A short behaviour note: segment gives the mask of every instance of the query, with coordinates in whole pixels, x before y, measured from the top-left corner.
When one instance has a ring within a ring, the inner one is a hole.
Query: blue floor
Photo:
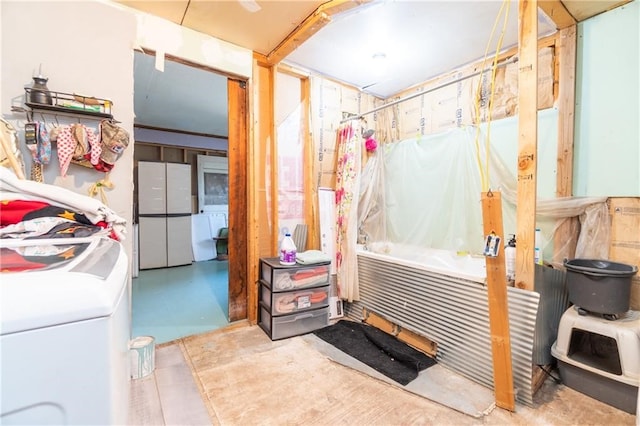
[[[220,328],[228,325],[228,261],[209,260],[198,262],[185,266],[140,271],[137,278],[133,278],[132,301],[133,312],[132,325],[132,336],[154,336],[156,345],[190,335],[198,334]]]

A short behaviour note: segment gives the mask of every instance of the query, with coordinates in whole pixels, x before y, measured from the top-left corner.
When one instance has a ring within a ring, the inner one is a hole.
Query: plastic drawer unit
[[[280,264],[278,258],[262,258],[260,262],[260,294],[259,325],[272,340],[282,339],[312,332],[328,325],[329,319],[329,274],[330,262],[308,265],[297,264],[293,266],[285,266]]]
[[[267,285],[261,281],[260,290],[262,303],[270,312],[274,316],[284,315],[302,311],[324,307],[328,306],[329,285],[319,287],[283,292],[271,292]]]
[[[279,258],[266,258],[260,259],[260,280],[273,292],[280,292],[320,286],[329,284],[330,262],[307,265],[284,266],[279,263]]]
[[[261,305],[260,312],[260,320],[259,325],[272,340],[277,340],[295,336],[309,333],[328,325],[329,311],[329,307],[295,313],[278,317],[272,316],[268,309]]]

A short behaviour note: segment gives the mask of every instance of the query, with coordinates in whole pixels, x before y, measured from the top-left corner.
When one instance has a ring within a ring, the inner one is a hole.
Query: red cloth
[[[5,226],[40,217],[60,217],[85,224],[93,225],[92,223],[85,215],[43,202],[39,201],[19,200],[13,200],[9,201],[3,201],[0,211],[0,226]]]
[[[0,215],[0,227],[16,224],[25,221],[46,217],[52,217],[63,218],[71,222],[56,226],[47,233],[36,238],[82,237],[94,234],[104,228],[108,228],[108,224],[103,221],[93,224],[84,214],[40,201],[22,200],[5,200],[1,202]],[[111,232],[110,237],[117,240],[115,233]]]

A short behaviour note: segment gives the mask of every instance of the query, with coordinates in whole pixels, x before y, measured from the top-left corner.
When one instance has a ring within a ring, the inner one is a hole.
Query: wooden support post
[[[228,295],[229,311],[229,322],[248,318],[248,300],[252,300],[252,306],[257,306],[257,289],[253,286],[249,286],[249,268],[245,259],[255,262],[257,260],[249,258],[250,253],[247,242],[249,226],[248,221],[248,215],[249,203],[247,198],[248,192],[247,170],[248,158],[248,98],[246,81],[242,81],[229,78],[227,84],[229,119],[229,154],[228,158],[229,196],[234,207],[229,212],[229,239],[228,244],[229,260],[228,273],[229,291]],[[255,293],[248,296],[248,288],[255,289]]]
[[[307,77],[300,77],[301,87],[302,122],[301,127],[302,138],[304,142],[303,153],[303,174],[304,196],[304,210],[305,222],[308,228],[307,247],[298,248],[298,252],[307,249],[316,249],[320,247],[319,238],[319,234],[318,193],[314,178],[315,174],[313,141],[311,136],[310,123],[310,106],[311,88],[310,79]]]
[[[519,55],[518,104],[518,153],[517,212],[516,216],[517,226],[516,274],[515,287],[531,290],[534,288],[534,258],[536,215],[537,167],[537,91],[538,59],[537,26],[538,13],[537,0],[519,0]]]
[[[505,259],[502,247],[505,242],[501,241],[497,257],[486,257],[486,263],[489,311],[489,318],[493,360],[494,389],[497,406],[515,412],[515,397],[513,385],[513,380],[509,324]],[[483,227],[485,235],[495,234],[502,237],[503,227],[501,193],[488,191],[481,194],[482,205]]]
[[[575,105],[576,47],[577,49],[576,25],[561,29],[556,54],[558,58],[559,68],[558,78],[559,84],[559,90],[557,103],[559,116],[558,129],[557,164],[556,196],[561,197],[572,196],[573,158]],[[577,217],[566,220],[558,228],[554,236],[554,246],[557,251],[569,242],[573,242],[569,248],[570,253],[564,255],[573,255],[577,240],[572,234]]]
[[[273,225],[273,216],[271,200],[273,196],[272,174],[274,171],[271,162],[274,137],[274,119],[273,68],[259,55],[254,53],[254,70],[252,78],[252,98],[253,106],[252,110],[253,116],[251,134],[254,139],[255,156],[250,157],[253,165],[256,186],[255,200],[255,225],[258,239],[257,260],[261,257],[271,257],[277,254],[277,239],[272,236],[278,231]],[[256,272],[259,264],[255,262]]]
[[[278,176],[278,154],[277,131],[277,125],[274,118],[271,123],[270,144],[270,179],[271,199],[270,203],[272,227],[272,252],[276,255],[279,251],[278,244],[280,227],[279,229],[278,206],[279,199],[278,194],[279,183]],[[269,68],[269,77],[270,93],[273,97],[270,99],[271,105],[271,111],[275,117],[276,106],[275,105],[276,79],[277,69],[275,65]]]

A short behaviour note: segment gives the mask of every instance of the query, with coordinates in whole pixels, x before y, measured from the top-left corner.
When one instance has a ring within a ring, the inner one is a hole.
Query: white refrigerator
[[[147,162],[138,162],[138,197],[139,269],[147,269],[167,267],[191,264],[193,260],[191,236],[191,166],[186,164]]]

